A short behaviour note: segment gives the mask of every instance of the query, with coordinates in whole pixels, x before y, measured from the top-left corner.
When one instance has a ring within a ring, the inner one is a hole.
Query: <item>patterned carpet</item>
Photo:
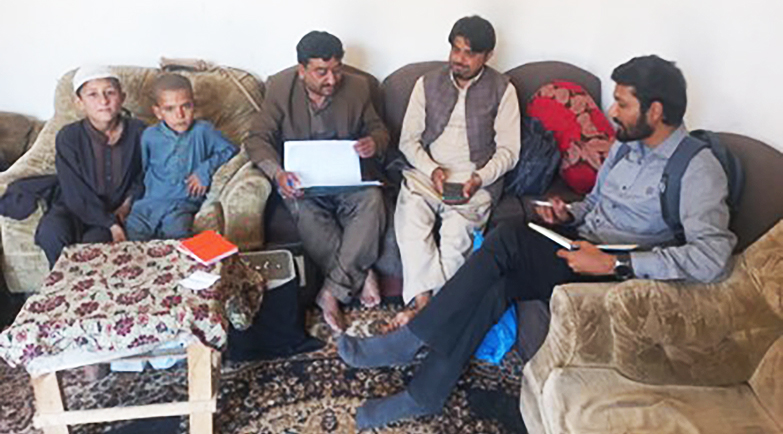
[[[215,416],[216,431],[223,434],[276,433],[356,433],[353,417],[357,407],[368,397],[385,396],[402,390],[414,371],[417,363],[407,367],[365,370],[350,369],[338,357],[327,327],[316,315],[310,315],[308,321],[310,333],[328,342],[323,350],[284,359],[240,363],[224,362],[221,375],[218,412]],[[498,367],[473,360],[441,415],[397,423],[372,433],[526,433],[518,408],[522,360],[513,350]],[[182,367],[163,371],[146,371],[142,373],[113,373],[93,384],[86,384],[76,372],[65,372],[61,379],[69,408],[80,409],[108,406],[146,404],[174,399],[187,400],[186,370]],[[31,389],[25,370],[10,368],[0,361],[0,433],[38,433],[32,426],[34,408]],[[154,420],[74,426],[72,433],[187,433],[187,417]],[[348,332],[357,335],[374,334],[384,320],[390,318],[398,308],[386,306],[370,310],[353,308],[348,315],[352,325]]]

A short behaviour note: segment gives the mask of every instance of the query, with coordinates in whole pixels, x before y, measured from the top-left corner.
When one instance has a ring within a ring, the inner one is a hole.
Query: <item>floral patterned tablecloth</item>
[[[263,294],[263,278],[248,268],[235,256],[213,266],[204,266],[176,249],[177,240],[162,240],[146,242],[127,242],[112,244],[81,244],[66,248],[54,268],[46,278],[40,292],[30,297],[12,325],[0,334],[0,356],[13,366],[23,365],[33,374],[61,369],[63,354],[72,361],[74,356],[94,354],[125,356],[149,351],[163,343],[197,338],[212,348],[222,349],[226,346],[229,321],[237,328],[245,329],[257,311]],[[184,288],[177,283],[197,270],[221,274],[221,279],[209,288],[199,291]],[[41,363],[45,359],[53,362]]]

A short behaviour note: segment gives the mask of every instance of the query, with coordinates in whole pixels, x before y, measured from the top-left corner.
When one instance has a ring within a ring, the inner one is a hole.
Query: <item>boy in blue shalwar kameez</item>
[[[193,220],[203,201],[214,172],[237,152],[236,147],[208,122],[202,120],[194,121],[193,87],[187,78],[176,74],[164,74],[157,78],[153,86],[155,101],[152,110],[160,122],[146,129],[141,138],[142,158],[145,191],[144,197],[134,203],[126,224],[126,231],[130,240],[182,238],[192,235]]]

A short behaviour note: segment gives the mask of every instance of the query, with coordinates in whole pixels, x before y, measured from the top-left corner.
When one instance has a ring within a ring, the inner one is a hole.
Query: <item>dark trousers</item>
[[[50,269],[54,266],[64,247],[78,243],[89,243],[112,242],[112,235],[108,228],[97,226],[86,225],[73,213],[62,205],[54,205],[41,219],[35,233],[35,243],[43,249],[48,260]]]
[[[566,262],[556,256],[558,245],[521,224],[501,226],[489,234],[481,249],[476,251],[430,302],[409,324],[409,329],[431,349],[408,386],[409,393],[421,405],[430,406],[443,405],[459,378],[465,366],[489,329],[497,322],[512,300],[547,300],[555,286],[562,283],[583,280],[567,266]]]

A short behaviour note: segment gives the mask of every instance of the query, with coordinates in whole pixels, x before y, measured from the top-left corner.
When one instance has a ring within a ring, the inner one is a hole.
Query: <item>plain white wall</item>
[[[690,103],[686,119],[688,127],[737,132],[756,138],[783,150],[783,124],[776,113],[783,103],[781,46],[783,42],[783,0],[747,0],[743,2],[716,0],[538,0],[311,0],[289,1],[241,0],[139,0],[124,2],[89,0],[2,0],[0,23],[0,110],[21,112],[46,119],[53,114],[53,92],[59,76],[82,63],[96,63],[156,66],[160,57],[194,57],[247,69],[263,77],[295,63],[295,43],[310,29],[328,30],[341,38],[347,50],[346,62],[367,70],[381,79],[402,65],[416,61],[445,59],[449,48],[446,37],[454,21],[464,15],[478,13],[493,22],[499,39],[492,65],[503,71],[534,60],[560,60],[574,63],[598,75],[603,80],[605,109],[611,100],[611,69],[635,55],[655,53],[677,62],[688,78]]]

